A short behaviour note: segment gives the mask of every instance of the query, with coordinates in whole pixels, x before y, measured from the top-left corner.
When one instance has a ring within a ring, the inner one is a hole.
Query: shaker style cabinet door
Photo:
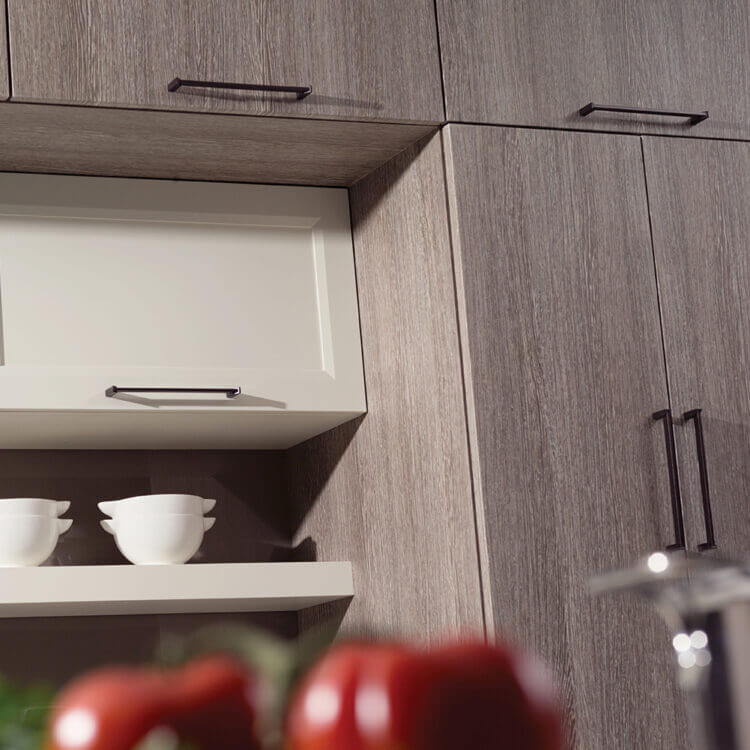
[[[431,0],[164,0],[8,0],[14,98],[22,101],[215,111],[330,118],[429,121],[442,121],[443,110],[434,8]],[[185,80],[312,88],[312,94],[298,100],[296,92],[239,90],[188,86],[169,92],[168,86],[176,77]]]
[[[750,6],[747,0],[725,0],[719,3],[694,0],[437,0],[448,120],[458,121],[704,136],[750,138]],[[578,110],[590,103],[692,113],[709,112],[710,118],[692,126],[687,117],[596,111],[582,118]]]
[[[365,412],[365,399],[353,255],[347,190],[333,189],[15,174],[0,174],[0,447],[161,448],[286,448]]]
[[[714,540],[720,557],[750,559],[750,344],[750,144],[712,141],[688,142],[673,139],[649,138],[643,140],[671,397],[675,417],[699,408],[709,493],[704,507],[695,419],[688,418],[682,427],[676,427],[680,460],[680,475],[690,548],[698,549]]]
[[[644,603],[618,598],[593,598],[586,587],[590,574],[623,566],[674,541],[663,430],[651,415],[668,403],[640,145],[636,137],[449,125],[446,149],[469,409],[469,422],[489,605],[495,633],[526,644],[553,665],[567,705],[571,744],[577,748],[655,748],[677,750],[687,746],[682,702],[673,679],[668,631]]]

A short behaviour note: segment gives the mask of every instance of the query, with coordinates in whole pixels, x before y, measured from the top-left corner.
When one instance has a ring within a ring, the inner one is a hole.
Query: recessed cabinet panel
[[[0,174],[0,421],[3,416],[18,420],[20,412],[58,414],[52,446],[65,439],[60,414],[246,414],[245,437],[239,423],[238,446],[292,444],[365,410],[347,191],[326,189]],[[219,419],[206,435],[198,425],[191,436],[175,435],[176,446],[211,446],[212,430],[221,430],[221,446],[229,439]],[[96,419],[96,441],[121,446],[126,423]],[[263,420],[254,423],[253,412],[283,420],[285,437],[272,437]],[[239,389],[230,399],[222,392],[184,389]],[[15,437],[4,431],[0,444],[10,448]],[[37,426],[31,432],[45,445],[45,430]],[[85,428],[75,430],[77,445],[86,440]],[[294,414],[300,414],[300,434],[294,434]],[[128,388],[157,388],[165,391],[129,391]],[[255,425],[263,422],[263,435],[255,434]],[[125,390],[105,395],[111,385]]]
[[[3,237],[1,286],[4,329],[4,364],[9,366],[164,367],[230,367],[322,370],[321,336],[331,336],[318,312],[315,247],[310,229],[197,224],[16,217],[0,217],[0,232]],[[274,320],[263,320],[274,309]]]
[[[351,119],[441,121],[443,113],[435,16],[432,0],[215,0],[9,0],[14,100],[268,114]],[[294,92],[208,88],[189,85],[170,91],[167,85],[176,78],[199,81],[313,88],[311,94],[299,100]]]
[[[448,120],[458,121],[656,133],[701,137],[750,138],[750,4],[745,0],[724,0],[718,4],[699,0],[555,0],[437,0]],[[582,117],[577,112],[589,102],[692,113],[708,110],[710,118],[692,126],[687,117],[598,112]]]

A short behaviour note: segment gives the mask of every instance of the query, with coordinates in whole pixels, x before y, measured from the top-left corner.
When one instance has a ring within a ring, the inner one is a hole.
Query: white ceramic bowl
[[[45,516],[56,517],[65,513],[70,508],[70,502],[36,498],[2,498],[0,501],[0,516],[5,515],[14,515]]]
[[[6,515],[0,515],[0,567],[25,567],[41,565],[55,550],[59,535],[67,532],[73,523],[72,519],[61,519],[47,515]]]
[[[216,506],[216,500],[203,498],[195,495],[175,494],[157,494],[151,495],[131,497],[116,501],[105,501],[98,504],[99,509],[106,515],[116,519],[122,512],[145,514],[156,514],[203,515],[211,511]]]
[[[123,513],[112,519],[107,519],[100,522],[105,531],[114,535],[117,546],[121,553],[131,562],[138,565],[165,565],[185,563],[193,557],[200,547],[204,533],[210,529],[215,522],[215,518],[207,518],[193,514],[145,514]]]

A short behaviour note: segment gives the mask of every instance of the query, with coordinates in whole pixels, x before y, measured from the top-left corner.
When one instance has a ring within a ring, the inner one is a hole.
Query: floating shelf
[[[26,568],[0,568],[0,618],[54,616],[112,615],[229,612],[292,611],[352,597],[353,587],[351,564],[347,562],[247,563],[158,566],[115,565],[111,566],[69,566]]]

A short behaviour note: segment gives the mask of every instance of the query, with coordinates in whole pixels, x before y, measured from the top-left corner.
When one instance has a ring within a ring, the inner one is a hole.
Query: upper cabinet
[[[25,101],[314,117],[438,122],[443,119],[437,34],[432,0],[219,0],[8,0],[14,100]],[[300,92],[169,85],[175,80],[270,87],[300,87]]]
[[[609,0],[494,0],[437,0],[448,121],[457,121],[739,138],[750,138],[750,24],[750,6],[746,0],[727,0],[716,5],[700,0],[631,0],[614,3]],[[601,111],[582,116],[578,111],[590,102],[613,107],[628,107],[697,114],[708,110],[710,118],[693,125],[688,117]]]
[[[0,447],[135,448],[286,448],[366,411],[354,267],[347,192],[341,189],[307,188],[16,174],[0,174]]]
[[[0,3],[0,100],[8,99],[9,93],[9,80],[7,64],[8,62],[6,23],[4,8]]]

